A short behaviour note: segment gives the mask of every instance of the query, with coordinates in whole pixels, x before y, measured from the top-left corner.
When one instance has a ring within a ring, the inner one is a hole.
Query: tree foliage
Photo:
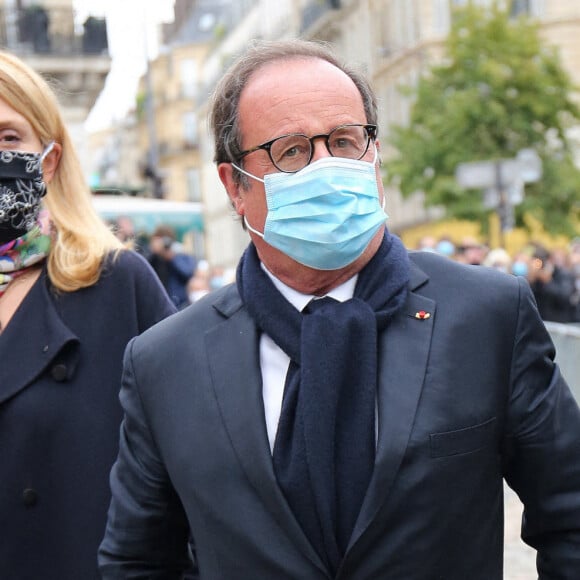
[[[517,225],[524,225],[522,217],[528,214],[540,219],[547,231],[572,235],[577,227],[580,202],[580,173],[573,160],[574,145],[569,129],[580,124],[580,111],[572,96],[575,88],[560,62],[557,50],[542,42],[538,24],[528,18],[511,19],[508,13],[497,5],[486,9],[470,4],[453,12],[452,28],[445,44],[445,58],[426,72],[415,87],[405,89],[414,99],[409,125],[394,128],[393,143],[398,153],[387,165],[387,180],[398,185],[405,196],[420,190],[424,192],[427,205],[443,206],[451,217],[478,221],[485,227],[489,210],[483,207],[481,190],[463,190],[454,179],[457,165],[463,162],[514,158],[522,148],[534,148],[543,161],[543,174],[540,182],[526,185],[524,202],[516,208]]]

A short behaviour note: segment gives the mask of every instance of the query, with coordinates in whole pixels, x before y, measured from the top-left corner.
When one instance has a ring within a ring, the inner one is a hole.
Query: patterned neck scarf
[[[35,265],[45,259],[49,251],[51,243],[48,220],[41,219],[35,227],[22,236],[0,246],[0,296],[2,296],[12,281],[26,272],[30,267]]]

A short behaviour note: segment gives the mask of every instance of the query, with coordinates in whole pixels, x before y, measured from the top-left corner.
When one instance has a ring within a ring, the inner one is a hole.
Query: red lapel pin
[[[429,318],[430,318],[431,314],[430,313],[423,310],[421,310],[415,314],[415,318],[421,320],[425,320]]]

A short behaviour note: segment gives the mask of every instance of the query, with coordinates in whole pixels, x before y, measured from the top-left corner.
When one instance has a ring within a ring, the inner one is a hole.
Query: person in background
[[[133,220],[128,216],[118,216],[114,221],[114,233],[119,240],[125,244],[133,244],[135,239],[135,230]]]
[[[210,285],[210,275],[209,266],[205,260],[200,260],[194,274],[188,282],[187,287],[189,303],[193,303],[196,302],[204,296],[208,294],[212,289]]]
[[[142,234],[136,234],[134,223],[132,217],[121,215],[114,219],[106,222],[114,234],[123,244],[126,249],[131,249],[140,254],[144,254],[144,248],[148,247],[148,239],[144,242]]]
[[[578,322],[575,298],[575,278],[572,272],[563,262],[558,260],[542,245],[536,244],[528,274],[528,280],[532,289],[542,320],[563,323]],[[560,255],[556,251],[556,256]]]
[[[230,283],[235,280],[235,269],[230,268],[226,268],[222,266],[213,266],[211,269],[210,282],[210,286],[212,290],[218,289]]]
[[[580,572],[580,411],[554,360],[553,346],[525,280],[486,268],[472,268],[431,252],[407,252],[401,241],[386,229],[377,130],[377,100],[365,76],[342,64],[326,46],[301,40],[255,43],[233,63],[216,88],[211,113],[217,171],[237,214],[247,226],[251,240],[239,263],[235,280],[133,340],[127,350],[122,391],[125,414],[119,456],[111,472],[112,501],[99,559],[103,579],[136,578],[179,579],[193,560],[200,580],[260,579],[292,580],[500,580],[503,576],[504,478],[524,502],[523,539],[537,550],[540,579],[579,580]]]
[[[481,243],[473,237],[468,236],[463,238],[461,243],[458,247],[455,259],[462,263],[472,265],[481,265],[486,257],[488,250],[487,246]]]
[[[512,260],[508,252],[503,248],[495,248],[489,251],[482,263],[485,267],[490,267],[502,272],[508,273],[512,273]]]
[[[158,226],[151,236],[149,242],[149,251],[148,260],[177,308],[181,309],[189,304],[188,289],[188,283],[196,271],[196,261],[194,257],[184,251],[182,245],[176,241],[176,236],[173,228],[166,226]]]
[[[438,241],[435,247],[435,251],[439,254],[447,257],[454,260],[456,250],[455,246],[451,239],[447,237],[441,237]]]
[[[422,251],[435,252],[436,250],[437,240],[434,236],[430,235],[426,235],[421,237],[417,243],[416,248],[417,251]]]
[[[528,273],[530,269],[531,257],[530,253],[524,249],[515,254],[512,259],[511,273],[516,276],[520,276],[527,279]]]
[[[87,185],[53,92],[39,75],[12,54],[0,52],[0,354],[0,509],[2,528],[0,547],[0,577],[7,579],[89,580],[98,578],[96,552],[103,531],[110,497],[108,474],[117,452],[121,407],[118,400],[123,353],[128,340],[176,310],[145,259],[125,249],[94,211]]]

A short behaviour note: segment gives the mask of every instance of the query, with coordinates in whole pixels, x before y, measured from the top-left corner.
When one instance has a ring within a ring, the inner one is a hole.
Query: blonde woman
[[[13,55],[0,53],[0,493],[0,516],[3,531],[0,543],[0,575],[4,578],[75,580],[97,578],[96,551],[103,532],[109,500],[108,473],[117,452],[121,410],[118,399],[123,351],[129,340],[175,310],[147,262],[123,246],[95,213],[85,181],[55,96],[46,81]]]

